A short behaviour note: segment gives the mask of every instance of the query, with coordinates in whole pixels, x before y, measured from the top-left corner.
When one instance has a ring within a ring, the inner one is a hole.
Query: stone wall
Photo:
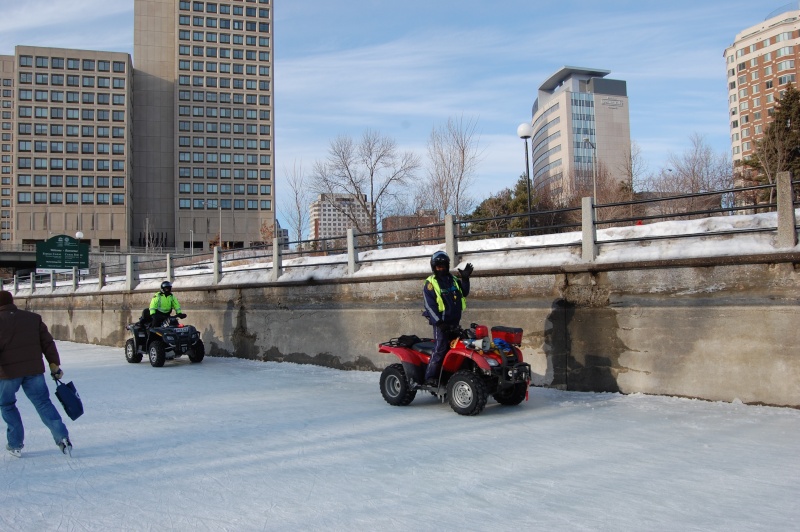
[[[535,374],[534,384],[572,390],[660,394],[729,401],[800,407],[800,331],[798,253],[783,253],[764,256],[625,264],[584,265],[510,271],[475,271],[469,305],[462,322],[521,327],[525,330],[522,349]],[[377,352],[377,343],[403,334],[432,335],[421,314],[422,275],[409,274],[390,277],[286,282],[199,286],[174,290],[188,316],[184,321],[200,329],[208,355],[324,365],[344,369],[379,370],[394,360]],[[41,313],[57,339],[119,347],[119,363],[124,364],[123,345],[128,335],[124,326],[138,318],[158,286],[154,281],[129,292],[116,288],[41,291],[16,294],[18,305]]]

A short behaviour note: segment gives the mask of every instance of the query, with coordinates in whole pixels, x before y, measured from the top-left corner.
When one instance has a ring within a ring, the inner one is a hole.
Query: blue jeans
[[[36,409],[41,419],[51,432],[56,444],[64,438],[68,438],[68,431],[59,414],[49,397],[49,390],[45,381],[44,374],[37,375],[11,379],[0,379],[0,408],[3,420],[7,423],[7,435],[8,447],[14,449],[22,449],[24,441],[24,429],[21,417],[16,406],[16,394],[20,387]]]

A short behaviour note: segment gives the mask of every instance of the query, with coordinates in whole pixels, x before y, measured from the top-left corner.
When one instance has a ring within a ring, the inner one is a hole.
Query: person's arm
[[[156,294],[152,299],[150,303],[149,308],[151,316],[155,314],[158,309],[158,302],[159,294]]]
[[[442,314],[438,310],[438,305],[435,291],[430,283],[426,283],[423,290],[424,302],[424,306],[430,317],[432,324],[442,321]]]
[[[180,304],[177,299],[174,295],[172,295],[173,301],[173,307],[175,311],[176,314],[181,314],[181,308]]]
[[[40,318],[39,327],[39,337],[41,350],[50,366],[55,365],[56,367],[60,366],[60,356],[56,344],[45,323]]]

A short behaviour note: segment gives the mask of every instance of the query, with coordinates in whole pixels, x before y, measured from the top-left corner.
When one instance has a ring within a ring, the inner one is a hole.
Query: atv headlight
[[[492,358],[487,358],[486,360],[491,367],[496,367],[499,365],[498,361]]]
[[[166,341],[174,342],[175,341],[175,337],[172,335],[165,335],[164,337]]]

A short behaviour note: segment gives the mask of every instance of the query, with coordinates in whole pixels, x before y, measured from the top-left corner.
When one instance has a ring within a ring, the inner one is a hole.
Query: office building
[[[548,78],[540,87],[532,110],[531,165],[532,170],[531,179],[536,190],[544,190],[557,202],[570,198],[576,188],[591,187],[594,170],[604,171],[611,176],[619,175],[620,182],[628,178],[620,174],[630,150],[630,125],[626,81],[605,78],[611,72],[604,70],[565,66]]]
[[[381,225],[383,233],[383,248],[441,244],[445,238],[445,231],[444,224],[439,217],[437,210],[421,210],[413,215],[400,215],[383,218]]]
[[[25,246],[61,234],[73,235],[96,247],[112,250],[127,250],[129,241],[131,194],[131,84],[132,66],[129,54],[119,53],[25,46],[17,46],[13,57],[0,58],[2,66],[2,199],[2,241]]]
[[[366,202],[366,196],[362,194],[362,202],[359,202],[356,196],[349,194],[320,194],[317,199],[310,206],[310,229],[309,234],[311,239],[327,239],[345,237],[348,229],[353,228],[360,232],[368,231],[371,226],[369,222],[370,216],[362,204]]]
[[[167,235],[165,246],[181,249],[199,248],[210,249],[210,244],[221,238],[223,247],[240,247],[272,241],[274,237],[274,210],[272,105],[272,14],[269,0],[188,1],[184,0],[135,0],[134,7],[134,183],[132,238],[140,245],[154,236]]]
[[[796,86],[800,48],[800,5],[793,3],[771,14],[762,22],[748,28],[737,34],[733,44],[724,51],[726,63],[730,113],[731,151],[734,164],[754,154],[756,143],[762,136],[771,119],[775,106],[790,83]]]

